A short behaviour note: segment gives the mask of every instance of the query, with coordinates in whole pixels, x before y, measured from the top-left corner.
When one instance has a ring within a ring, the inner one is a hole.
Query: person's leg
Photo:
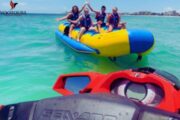
[[[97,28],[98,32],[100,32],[102,24],[102,21],[98,21],[97,24]]]
[[[120,23],[118,26],[118,28],[125,29],[126,29],[126,23]]]
[[[108,27],[108,31],[106,32],[112,32],[113,30],[113,25],[110,24]]]
[[[71,37],[71,33],[75,26],[74,24],[71,24],[70,27],[68,36]]]
[[[100,32],[101,28],[101,24],[97,24],[97,31]]]
[[[94,30],[92,31],[98,32],[98,29],[97,31],[96,27],[91,26],[88,30]]]
[[[82,36],[86,30],[86,28],[85,27],[81,27],[80,30],[77,41],[81,41],[80,40]]]
[[[142,54],[139,53],[137,58],[137,62],[138,62],[142,60]]]

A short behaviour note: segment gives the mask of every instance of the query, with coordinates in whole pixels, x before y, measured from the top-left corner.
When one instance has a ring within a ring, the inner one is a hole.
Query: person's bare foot
[[[72,39],[72,38],[71,34],[68,34],[68,37]]]

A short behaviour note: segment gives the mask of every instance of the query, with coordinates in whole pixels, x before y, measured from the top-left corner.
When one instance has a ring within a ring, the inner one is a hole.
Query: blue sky
[[[133,12],[143,10],[147,10],[156,12],[160,12],[170,10],[176,10],[180,12],[180,0],[89,0],[93,7],[98,10],[101,5],[106,5],[108,9],[106,10],[110,11],[113,6],[117,6],[122,12]],[[28,12],[37,13],[61,13],[69,10],[70,8],[71,10],[72,5],[77,5],[80,7],[84,4],[85,0],[14,0],[14,2],[18,2],[19,4],[16,8],[15,10],[24,10]],[[9,0],[0,0],[0,11],[6,10],[10,10],[9,4]]]

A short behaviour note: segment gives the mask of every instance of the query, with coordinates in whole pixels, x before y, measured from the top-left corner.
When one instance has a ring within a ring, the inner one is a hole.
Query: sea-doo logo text
[[[80,114],[77,112],[73,112],[75,113],[70,112],[70,110],[57,110],[45,109],[47,110],[43,110],[40,116],[37,117],[39,117],[38,120],[57,120],[55,119],[60,120],[118,120],[122,119],[126,117],[126,118],[128,117],[127,113],[124,113],[124,116],[122,113],[118,115],[107,115],[96,113],[84,112]]]

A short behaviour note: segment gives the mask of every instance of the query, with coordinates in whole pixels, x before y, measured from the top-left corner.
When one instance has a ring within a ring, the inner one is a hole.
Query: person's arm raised
[[[92,12],[97,13],[99,12],[95,10],[94,10],[89,3],[87,5],[90,9]]]
[[[80,14],[82,12],[87,4],[86,5],[85,3],[79,12]]]

